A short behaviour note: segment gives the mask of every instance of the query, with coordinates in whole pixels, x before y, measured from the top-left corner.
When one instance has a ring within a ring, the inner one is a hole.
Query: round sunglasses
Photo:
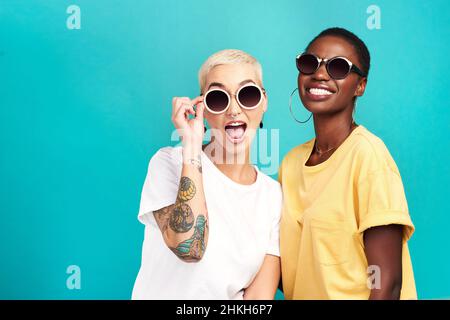
[[[203,102],[208,111],[214,114],[220,114],[226,111],[229,107],[231,103],[231,98],[229,93],[222,89],[218,88],[214,88],[209,90],[204,94],[204,98]],[[237,90],[236,94],[231,96],[236,96],[237,103],[243,108],[249,110],[257,108],[263,98],[263,90],[265,90],[254,84],[246,84]]]
[[[310,75],[315,73],[320,67],[322,63],[325,63],[326,69],[331,78],[337,80],[346,78],[350,73],[350,72],[354,72],[363,77],[367,77],[365,73],[350,61],[344,57],[339,56],[328,59],[324,59],[320,58],[313,54],[309,53],[302,53],[296,57],[296,65],[299,72],[306,75]]]

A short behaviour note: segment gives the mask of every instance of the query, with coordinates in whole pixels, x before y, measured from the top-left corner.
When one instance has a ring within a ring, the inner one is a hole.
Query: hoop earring
[[[301,123],[303,124],[308,122],[312,116],[312,112],[310,115],[307,120],[303,121],[298,120],[294,115],[292,111],[292,98],[295,92],[298,91],[298,88],[295,88],[292,92],[290,96],[289,104],[289,108],[291,115],[296,122]]]
[[[352,112],[352,123],[355,123],[355,119],[354,121],[356,111],[357,103],[357,99],[355,96],[354,104]]]

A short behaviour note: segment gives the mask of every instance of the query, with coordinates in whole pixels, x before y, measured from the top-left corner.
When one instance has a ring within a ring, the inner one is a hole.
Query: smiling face
[[[262,88],[261,82],[257,75],[254,67],[250,64],[224,64],[213,67],[206,76],[206,82],[203,94],[212,89],[221,89],[226,91],[231,98],[230,105],[225,112],[218,114],[214,114],[205,109],[205,118],[211,128],[212,134],[216,142],[223,146],[226,152],[233,154],[249,151],[251,142],[261,121],[263,114],[266,110],[267,106],[267,100],[264,90],[262,100],[257,107],[250,110],[242,108],[237,101],[235,94],[243,85],[254,84]]]
[[[314,74],[308,75],[299,73],[298,78],[299,95],[304,106],[315,115],[324,115],[336,113],[348,108],[353,108],[354,97],[363,95],[367,81],[367,79],[361,77],[352,71],[346,78],[338,80],[331,78],[326,69],[325,63],[322,63],[320,67]],[[329,59],[338,56],[345,57],[358,67],[362,67],[356,52],[352,45],[342,38],[334,36],[323,36],[314,41],[309,47],[307,52],[314,54],[318,57],[324,59]]]

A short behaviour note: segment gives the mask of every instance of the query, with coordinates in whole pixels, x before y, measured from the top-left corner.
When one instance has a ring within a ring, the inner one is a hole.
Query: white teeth
[[[325,89],[317,88],[310,88],[309,91],[311,94],[316,95],[330,95],[333,93]]]
[[[245,124],[242,122],[234,122],[227,125],[231,126],[239,126]]]

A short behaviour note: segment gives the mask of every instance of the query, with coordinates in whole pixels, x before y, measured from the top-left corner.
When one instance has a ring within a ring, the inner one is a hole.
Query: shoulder
[[[151,169],[155,170],[170,167],[174,168],[181,165],[182,161],[182,152],[181,147],[174,147],[168,146],[160,149],[152,156],[149,162],[149,170]]]
[[[357,159],[359,159],[362,164],[368,171],[375,172],[381,170],[390,170],[394,172],[398,173],[398,168],[388,149],[383,141],[377,136],[364,127],[361,126],[360,130],[355,134],[355,150]]]
[[[259,191],[261,195],[261,199],[258,204],[260,208],[264,208],[269,215],[268,216],[271,221],[278,221],[281,215],[283,200],[281,185],[278,181],[265,174],[258,170],[259,180],[260,180],[259,187]]]
[[[258,170],[258,172],[261,188],[270,192],[271,196],[271,197],[275,197],[277,200],[281,201],[282,195],[281,186],[279,182],[269,176]]]
[[[261,183],[266,187],[271,188],[269,189],[281,190],[281,188],[280,183],[276,180],[272,178],[266,174],[258,170],[258,174],[260,175]]]
[[[155,159],[165,161],[176,162],[181,159],[182,155],[182,151],[181,147],[177,146],[179,147],[166,146],[166,147],[161,148],[153,155],[152,159]]]

